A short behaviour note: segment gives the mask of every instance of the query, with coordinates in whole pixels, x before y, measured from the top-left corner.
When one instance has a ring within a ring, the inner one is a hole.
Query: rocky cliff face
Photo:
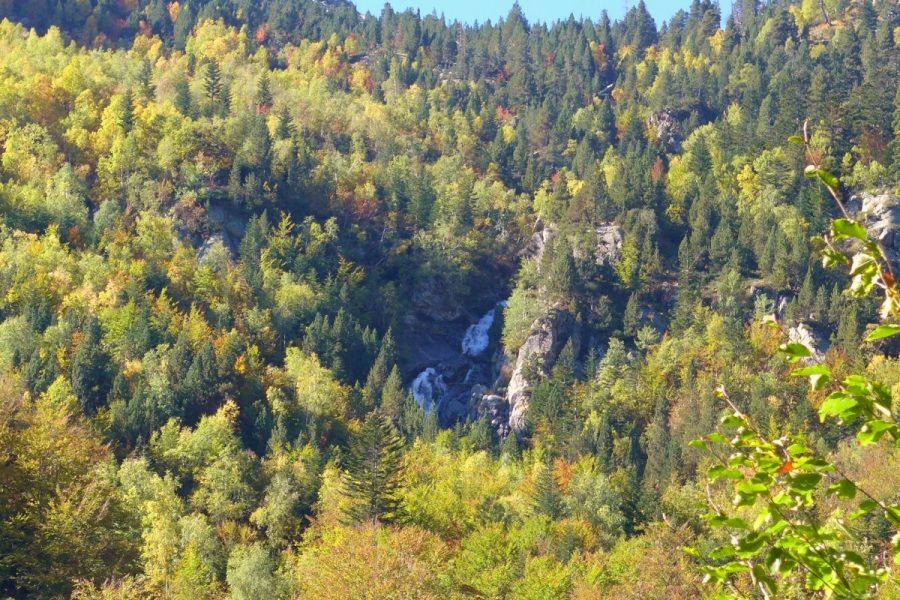
[[[407,319],[406,326],[415,333],[415,343],[407,346],[402,357],[408,373],[416,373],[410,388],[417,402],[427,411],[435,410],[442,425],[446,426],[485,414],[501,437],[511,432],[518,433],[525,429],[531,392],[538,379],[548,375],[564,346],[572,339],[576,355],[579,349],[579,333],[575,318],[562,303],[551,304],[533,323],[529,334],[520,348],[500,348],[498,322],[506,303],[502,301],[463,330],[459,325],[467,320],[461,308],[450,305],[447,298],[440,294],[436,285],[424,285],[413,298],[416,309]],[[620,260],[624,234],[620,226],[610,223],[596,227],[596,239],[585,248],[572,250],[583,260],[592,256],[598,265],[613,265]],[[540,262],[545,249],[558,234],[551,225],[539,222],[535,226],[536,231],[518,256]],[[656,315],[648,313],[647,320],[655,324]]]
[[[812,356],[809,362],[820,362],[824,357],[830,346],[827,336],[815,326],[808,323],[801,322],[792,327],[788,331],[788,338],[790,342],[801,343],[812,351]]]
[[[848,203],[848,207],[882,245],[887,256],[896,269],[900,264],[900,196],[891,192],[877,193],[864,192],[852,197]]]
[[[555,363],[561,350],[572,339],[577,355],[579,348],[579,332],[573,315],[560,303],[550,306],[532,325],[530,334],[516,353],[503,399],[496,395],[484,395],[478,412],[490,415],[491,420],[502,434],[509,432],[518,433],[525,429],[531,391],[536,378],[547,376]],[[615,265],[621,258],[624,233],[621,227],[611,222],[597,227],[593,248],[583,249],[575,248],[576,258],[585,258],[586,254],[591,252],[598,265]],[[540,259],[543,251],[556,234],[550,225],[541,225],[522,254],[527,257]],[[500,380],[494,387],[502,388]],[[506,349],[508,353],[514,349]]]
[[[550,307],[546,314],[537,319],[532,326],[530,334],[518,351],[507,389],[506,398],[509,408],[509,427],[514,433],[524,430],[528,409],[528,402],[534,382],[527,378],[547,375],[565,344],[571,339],[577,344],[577,334],[574,316],[562,306],[557,304]]]
[[[539,219],[535,226],[535,231],[524,248],[518,254],[519,258],[534,259],[539,263],[542,259],[545,248],[551,244],[556,234],[554,230],[551,226],[545,226]]]

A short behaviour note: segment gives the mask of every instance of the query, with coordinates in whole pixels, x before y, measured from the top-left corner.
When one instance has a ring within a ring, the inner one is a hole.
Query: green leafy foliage
[[[853,503],[846,518],[854,520],[879,511],[888,522],[897,523],[900,505],[877,497],[838,471],[834,463],[815,455],[800,436],[768,440],[721,388],[720,393],[732,412],[720,420],[729,435],[713,434],[697,441],[697,446],[709,450],[718,462],[707,470],[709,485],[721,479],[729,480],[735,494],[732,513],[709,500],[715,512],[708,517],[711,525],[734,530],[730,544],[718,547],[709,556],[719,563],[705,567],[706,579],[715,584],[737,586],[737,580],[748,576],[750,584],[768,598],[796,585],[812,593],[823,593],[828,597],[868,598],[891,577],[888,568],[877,565],[856,551],[860,541],[839,515],[821,519],[813,509],[821,500],[821,491]],[[822,424],[832,419],[857,429],[856,439],[861,446],[875,444],[886,436],[892,446],[900,449],[900,429],[895,421],[890,390],[882,384],[855,373],[842,380],[818,407]],[[834,219],[828,244],[850,238],[860,241],[866,250],[848,257],[831,245],[829,263],[850,264],[850,293],[865,295],[878,284],[885,296],[880,315],[884,320],[898,317],[897,294],[889,260],[861,223],[847,219]],[[808,376],[814,392],[827,388],[832,380],[832,371],[823,364],[793,370],[793,376]],[[818,177],[846,215],[840,195],[840,182],[825,170],[812,166],[806,168],[807,176]],[[792,363],[813,357],[810,349],[794,341],[779,347]],[[891,324],[878,327],[866,340],[873,341],[895,335],[897,327]],[[894,561],[900,565],[900,536],[893,536]],[[739,517],[749,510],[755,519],[751,522]],[[830,484],[830,473],[841,477]]]

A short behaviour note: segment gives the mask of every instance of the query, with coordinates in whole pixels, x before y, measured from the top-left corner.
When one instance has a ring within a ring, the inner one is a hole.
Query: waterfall
[[[438,374],[434,368],[430,367],[420,373],[413,381],[411,385],[411,391],[416,402],[424,410],[426,414],[430,413],[432,409],[438,407],[446,390],[442,375]]]
[[[486,352],[491,343],[490,334],[498,310],[502,310],[506,305],[505,301],[497,304],[476,322],[467,327],[461,341],[461,354],[456,358],[448,359],[426,368],[417,375],[410,385],[410,391],[418,405],[428,414],[437,409],[443,422],[453,423],[456,419],[464,420],[470,417],[472,392],[478,385],[484,388],[490,384],[491,380],[490,358]]]
[[[471,356],[477,356],[486,350],[490,343],[489,333],[495,319],[495,315],[498,308],[504,308],[507,302],[503,301],[486,313],[477,323],[470,325],[466,331],[461,344],[463,354]]]

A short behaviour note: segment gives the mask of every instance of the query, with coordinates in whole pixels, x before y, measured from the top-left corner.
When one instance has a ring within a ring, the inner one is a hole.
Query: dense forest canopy
[[[466,25],[408,11],[365,15],[341,0],[0,0],[0,421],[0,596],[38,598],[508,598],[899,597],[900,586],[890,544],[900,544],[900,435],[890,401],[900,390],[898,346],[876,322],[897,320],[892,269],[900,259],[900,6],[889,0],[737,1],[729,8],[701,0],[658,25],[640,1],[618,22],[606,17],[531,25],[517,4],[497,23]],[[791,498],[759,509],[759,494],[786,480]],[[730,443],[741,464],[719,467],[712,442]],[[831,563],[825,547],[860,566],[852,575]],[[713,436],[723,413],[738,437]],[[871,504],[851,521],[857,488]],[[792,515],[759,532],[779,505]],[[843,260],[850,237],[867,251]],[[731,530],[753,530],[728,552]],[[789,453],[763,466],[764,453]]]

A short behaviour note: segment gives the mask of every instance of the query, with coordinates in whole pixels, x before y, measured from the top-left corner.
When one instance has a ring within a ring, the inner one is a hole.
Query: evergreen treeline
[[[688,443],[713,430],[724,407],[715,390],[722,385],[770,439],[796,434],[888,501],[898,501],[898,451],[887,443],[857,449],[847,428],[818,422],[823,393],[808,388],[775,351],[785,335],[761,321],[773,312],[783,327],[816,332],[823,358],[838,375],[862,371],[896,388],[900,372],[892,351],[859,343],[878,306],[843,292],[850,282],[838,271],[824,269],[812,237],[825,231],[838,209],[823,188],[803,175],[810,161],[839,175],[847,192],[893,190],[900,178],[900,8],[888,1],[737,2],[724,20],[718,4],[698,0],[659,28],[641,2],[620,21],[567,19],[551,26],[529,24],[517,5],[499,23],[467,26],[409,12],[362,16],[349,4],[332,2],[0,0],[0,86],[0,595],[15,597],[344,598],[376,597],[609,598],[712,597],[717,591],[701,582],[704,553],[722,542],[703,519],[708,503],[729,504],[727,488],[705,485],[709,456]],[[582,344],[568,344],[547,373],[535,373],[525,429],[501,438],[485,417],[444,429],[407,394],[406,360],[419,332],[410,317],[425,301],[475,314],[509,295],[502,332],[506,352],[513,357],[536,319],[552,305],[571,314]],[[862,556],[878,558],[897,527],[875,516],[855,520]],[[597,231],[620,227],[622,242],[616,260],[596,261]],[[538,257],[518,259],[537,223],[552,235]],[[815,508],[821,519],[841,517],[847,508],[833,499]],[[805,127],[809,144],[790,143]],[[799,578],[786,592],[803,597]]]

